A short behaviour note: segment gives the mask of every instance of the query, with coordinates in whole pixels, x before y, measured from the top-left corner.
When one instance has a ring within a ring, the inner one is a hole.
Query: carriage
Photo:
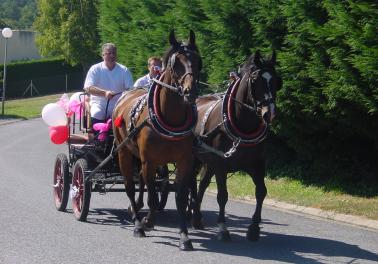
[[[77,220],[85,221],[88,214],[91,192],[102,192],[125,191],[131,204],[129,212],[134,223],[134,237],[145,237],[144,229],[151,230],[154,226],[155,212],[164,208],[169,191],[175,191],[180,236],[179,245],[180,250],[193,250],[192,242],[189,238],[186,217],[188,206],[189,190],[191,195],[189,205],[192,215],[193,228],[203,228],[200,207],[204,192],[214,174],[217,180],[219,209],[218,223],[221,240],[228,240],[229,236],[225,224],[225,207],[228,197],[226,183],[227,173],[242,170],[250,174],[256,185],[256,198],[257,204],[246,237],[253,241],[259,239],[262,204],[266,194],[266,189],[264,181],[265,169],[264,140],[267,132],[268,124],[274,119],[276,90],[281,84],[279,76],[275,72],[275,52],[269,60],[261,59],[259,52],[249,58],[243,66],[240,79],[234,81],[221,98],[212,96],[197,99],[198,93],[199,73],[202,67],[202,61],[196,45],[194,32],[190,31],[188,43],[178,43],[172,30],[168,38],[171,45],[163,57],[163,65],[164,71],[159,79],[154,79],[154,83],[147,92],[136,88],[119,100],[112,117],[114,124],[106,140],[101,141],[98,135],[93,137],[86,124],[87,113],[77,123],[74,116],[70,126],[71,131],[68,142],[69,156],[59,154],[56,160],[54,174],[54,187],[55,205],[58,210],[65,210],[69,196],[72,200],[74,214]],[[147,185],[149,213],[142,220],[139,212],[143,199],[144,183]],[[170,180],[169,173],[157,173],[158,168],[172,162],[177,166],[174,182]],[[195,164],[203,164],[206,168],[197,192]],[[140,193],[138,201],[134,200],[136,190]],[[121,183],[125,183],[125,188],[116,187]],[[77,128],[81,133],[75,133]]]
[[[53,191],[55,207],[59,211],[65,211],[70,198],[71,200],[75,218],[80,221],[85,221],[89,211],[91,194],[95,192],[101,194],[105,194],[111,192],[125,192],[124,183],[124,178],[120,172],[112,128],[106,132],[94,133],[88,122],[90,115],[86,108],[82,107],[80,115],[73,114],[69,122],[69,136],[67,141],[68,155],[64,153],[59,153],[56,157],[54,166],[53,181]],[[169,171],[164,168],[160,168],[156,174],[156,187],[159,197],[159,209],[163,210],[166,204],[169,192],[174,190],[174,184],[169,175],[174,175],[174,170]],[[136,158],[133,167],[133,172],[135,189],[141,193],[145,191],[144,185],[140,183],[140,178],[139,171],[140,163]],[[85,103],[88,94],[82,93],[80,96],[80,101]],[[101,135],[106,139],[101,140]],[[108,134],[103,136],[102,133]]]

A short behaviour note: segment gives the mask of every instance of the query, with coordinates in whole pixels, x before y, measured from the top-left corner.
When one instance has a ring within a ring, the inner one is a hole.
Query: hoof
[[[131,205],[130,205],[127,210],[128,214],[128,215],[132,217],[133,215],[133,211]]]
[[[144,230],[141,228],[135,228],[133,234],[134,237],[146,237]]]
[[[189,209],[187,212],[186,210],[186,219],[189,220],[192,218],[192,213]]]
[[[192,220],[192,227],[197,230],[204,230],[204,225],[202,221],[203,220]]]
[[[258,224],[251,224],[248,229],[247,235],[247,239],[250,241],[255,241],[259,240],[260,236],[260,228]]]
[[[179,245],[179,249],[182,251],[191,251],[193,250],[193,246],[191,241],[190,239],[184,240],[184,241],[180,239]]]
[[[136,208],[137,206],[137,211],[140,212],[138,211],[144,207],[144,203],[142,201],[141,203],[137,203]]]
[[[150,222],[145,216],[142,220],[143,229],[146,231],[150,231],[154,229],[154,224],[151,222]]]
[[[217,240],[227,242],[231,241],[231,237],[229,231],[227,230],[223,231],[221,231],[217,233]]]

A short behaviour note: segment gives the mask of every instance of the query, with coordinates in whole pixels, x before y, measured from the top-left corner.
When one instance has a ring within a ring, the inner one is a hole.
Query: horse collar
[[[256,131],[249,133],[245,133],[239,130],[235,123],[235,121],[232,115],[233,108],[232,108],[235,103],[233,99],[235,96],[239,86],[241,80],[239,78],[234,84],[229,86],[224,97],[222,104],[222,109],[221,113],[223,120],[223,124],[227,135],[232,141],[236,142],[240,141],[240,145],[245,146],[253,146],[263,141],[266,137],[268,129],[268,125],[262,121]]]
[[[149,118],[150,118],[153,129],[162,136],[170,140],[179,140],[192,134],[195,125],[197,120],[197,110],[196,105],[188,106],[188,110],[187,119],[184,125],[177,127],[173,127],[165,123],[164,119],[161,115],[159,101],[159,96],[162,86],[155,82],[154,82],[149,91],[147,101]],[[162,82],[163,75],[159,78],[159,83]]]

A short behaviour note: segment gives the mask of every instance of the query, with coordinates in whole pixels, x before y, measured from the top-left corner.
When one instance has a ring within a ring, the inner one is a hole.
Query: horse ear
[[[255,53],[253,61],[256,66],[259,67],[261,66],[261,55],[259,50],[258,49]]]
[[[270,59],[270,63],[273,65],[277,64],[276,63],[276,53],[274,49]]]
[[[177,40],[176,39],[175,34],[173,28],[170,32],[169,37],[169,41],[172,47],[177,47],[179,44]]]
[[[188,40],[188,44],[191,46],[195,46],[195,34],[193,30],[190,30],[189,38]]]

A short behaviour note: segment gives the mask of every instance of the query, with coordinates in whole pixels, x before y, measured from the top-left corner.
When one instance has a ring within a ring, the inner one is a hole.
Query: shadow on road
[[[352,262],[357,259],[378,262],[378,255],[367,250],[362,249],[355,245],[345,243],[340,241],[296,235],[272,233],[264,231],[264,227],[271,225],[281,225],[281,224],[273,222],[268,219],[263,219],[261,237],[259,241],[253,242],[246,240],[245,235],[250,222],[250,218],[236,216],[228,213],[228,225],[232,240],[231,242],[222,242],[215,239],[216,235],[216,228],[217,212],[213,211],[203,211],[203,215],[206,220],[206,226],[205,230],[196,230],[190,229],[189,232],[196,251],[213,252],[230,255],[248,257],[254,259],[262,260],[281,261],[291,263],[322,263],[331,258],[349,258]],[[177,214],[176,210],[171,209],[157,214],[155,230],[147,233],[148,237],[160,238],[156,241],[154,243],[177,247],[178,243],[177,226]],[[94,224],[118,226],[125,229],[132,235],[133,225],[130,218],[126,210],[101,208],[91,210],[88,222]],[[146,214],[147,210],[142,210],[142,215]]]

